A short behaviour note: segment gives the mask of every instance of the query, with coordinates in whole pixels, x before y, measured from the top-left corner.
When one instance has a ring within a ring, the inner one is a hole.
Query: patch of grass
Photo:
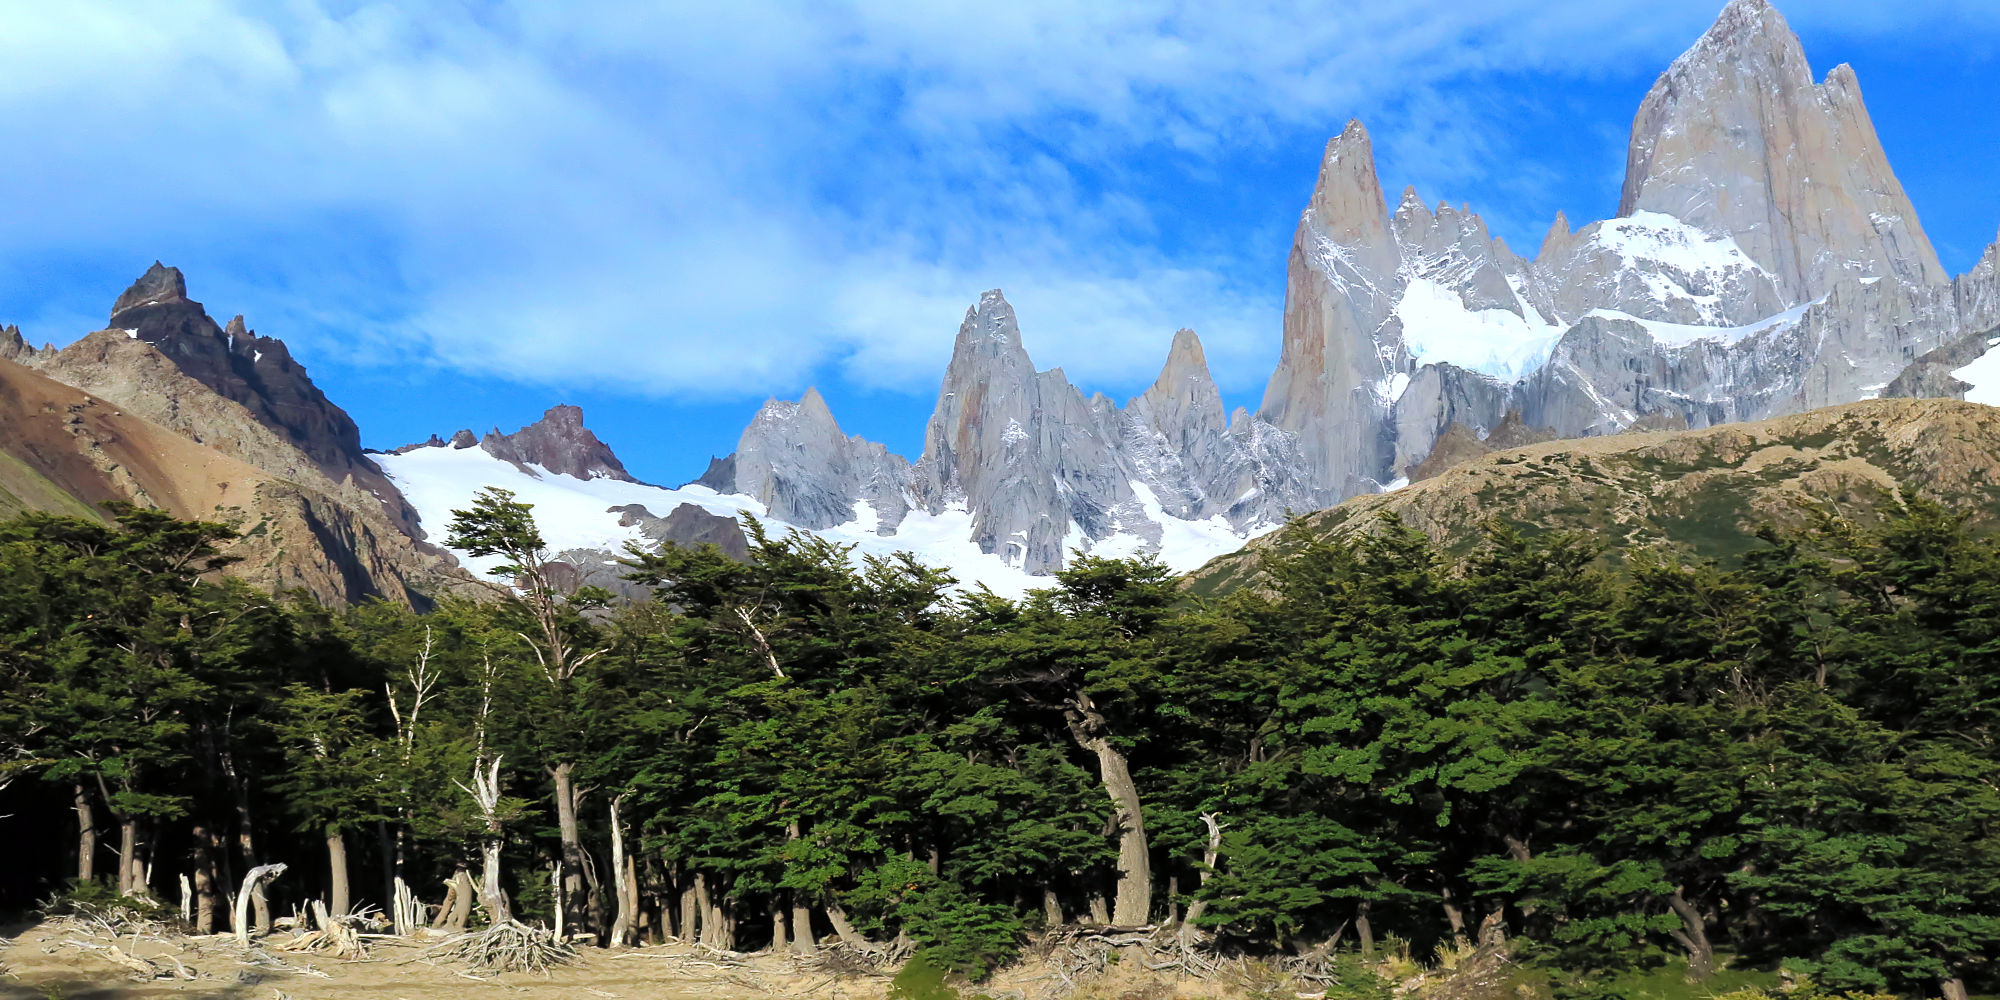
[[[961,995],[950,983],[950,973],[929,961],[921,952],[911,958],[891,981],[888,996],[891,1000],[961,1000]]]
[[[1605,985],[1607,993],[1631,1000],[1711,1000],[1719,996],[1746,990],[1759,990],[1775,994],[1780,990],[1781,980],[1778,972],[1724,967],[1719,969],[1706,981],[1694,982],[1688,979],[1686,961],[1680,958],[1672,958],[1650,969],[1629,971],[1609,980]],[[1718,964],[1723,964],[1723,956],[1718,956]]]

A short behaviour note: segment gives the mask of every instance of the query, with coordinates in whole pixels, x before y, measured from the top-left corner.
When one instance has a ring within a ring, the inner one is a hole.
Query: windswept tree
[[[557,903],[567,911],[582,904],[600,932],[604,929],[594,873],[582,843],[577,772],[590,736],[590,703],[595,693],[591,678],[581,673],[604,652],[584,611],[602,605],[608,596],[595,588],[566,589],[533,516],[532,505],[517,501],[511,492],[496,488],[482,490],[468,510],[454,510],[446,544],[476,557],[499,557],[501,561],[488,572],[513,585],[497,588],[528,620],[519,636],[532,653],[542,685],[535,689],[533,747],[550,778],[561,843],[563,899]],[[480,783],[482,797],[498,791]]]

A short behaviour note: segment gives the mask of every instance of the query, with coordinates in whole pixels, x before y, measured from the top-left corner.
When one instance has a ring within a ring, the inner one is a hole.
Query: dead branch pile
[[[822,973],[832,975],[859,975],[882,976],[891,975],[914,952],[914,946],[905,939],[886,943],[869,942],[858,944],[841,941],[827,943],[807,954],[791,956],[795,971]]]
[[[311,904],[316,927],[302,932],[288,940],[275,946],[278,950],[290,952],[324,952],[343,959],[357,959],[366,957],[367,949],[362,936],[368,928],[379,925],[379,920],[371,922],[365,914],[330,916],[323,903],[315,899]]]
[[[442,961],[466,964],[477,970],[493,972],[528,971],[546,974],[556,967],[577,961],[578,954],[570,944],[557,939],[551,930],[526,926],[516,921],[508,920],[480,930],[452,936],[427,949],[423,956],[426,961]]]
[[[44,903],[42,909],[54,929],[117,937],[135,934],[158,937],[172,930],[165,921],[155,915],[157,908],[142,904],[129,904],[121,902],[95,903],[73,900],[58,903],[53,900]]]
[[[1205,935],[1183,933],[1181,926],[1172,924],[1162,926],[1114,927],[1062,926],[1043,933],[1032,950],[1047,971],[1041,978],[1051,981],[1045,995],[1058,998],[1075,992],[1084,984],[1108,973],[1116,955],[1120,963],[1134,963],[1143,970],[1186,978],[1213,978],[1230,966],[1232,961],[1211,947]]]

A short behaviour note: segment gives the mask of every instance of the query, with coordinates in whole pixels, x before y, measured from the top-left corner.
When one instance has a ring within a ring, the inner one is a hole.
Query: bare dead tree
[[[1201,885],[1205,887],[1210,880],[1219,861],[1222,831],[1225,827],[1218,813],[1209,812],[1199,817],[1208,830],[1208,837],[1203,855],[1203,868],[1199,875]],[[1190,948],[1201,942],[1203,933],[1196,924],[1205,911],[1209,900],[1203,898],[1197,898],[1189,906],[1179,931],[1179,941],[1184,948]]]

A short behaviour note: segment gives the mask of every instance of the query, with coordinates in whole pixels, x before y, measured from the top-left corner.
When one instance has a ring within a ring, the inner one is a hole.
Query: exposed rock
[[[981,550],[1036,575],[1059,569],[1068,550],[1112,533],[1119,522],[1114,511],[1136,499],[1114,455],[1116,409],[1105,398],[1087,402],[1058,369],[1037,373],[1022,345],[1014,311],[998,290],[988,291],[963,320],[926,435],[924,455],[912,470],[913,497],[934,514],[961,503],[972,517],[972,539]]]
[[[624,527],[639,526],[642,535],[657,542],[668,542],[683,546],[716,545],[727,557],[747,562],[749,551],[748,539],[736,518],[712,513],[694,504],[682,503],[675,507],[665,518],[658,517],[641,504],[630,504],[613,507],[608,511],[621,513],[619,524]]]
[[[1444,431],[1456,426],[1480,440],[1507,415],[1512,389],[1497,379],[1448,364],[1433,364],[1420,368],[1394,405],[1392,417],[1396,444],[1394,466],[1405,479],[1416,480],[1415,466],[1436,452]]]
[[[530,465],[552,473],[584,480],[600,478],[636,483],[612,451],[584,426],[581,408],[571,405],[558,405],[548,409],[540,420],[511,434],[501,434],[496,428],[478,442],[478,446],[487,452],[526,471]],[[455,447],[466,447],[460,442],[471,437],[470,431],[461,431],[451,440]]]
[[[702,476],[693,481],[690,485],[702,485],[721,493],[737,493],[735,453],[722,457],[711,456],[710,463]]]
[[[1946,275],[1880,145],[1852,69],[1843,63],[1816,86],[1800,42],[1768,0],[1732,0],[1709,31],[1658,80],[1644,100],[1634,124],[1619,215],[1648,211],[1673,216],[1711,234],[1729,237],[1774,278],[1785,302],[1817,300],[1846,278],[1882,277],[1915,287],[1944,283]]]
[[[1401,262],[1377,177],[1368,132],[1355,120],[1327,146],[1313,194],[1296,231],[1289,258],[1280,363],[1267,388],[1258,416],[1299,439],[1306,481],[1315,486],[1315,499],[1330,500],[1379,487],[1394,451],[1385,425],[1392,400],[1385,391],[1405,356],[1400,322],[1393,316],[1399,290],[1395,281]]]
[[[400,455],[427,448],[441,448],[446,446],[446,440],[432,434],[428,439],[422,442],[407,444],[390,449],[389,454]]]
[[[1191,519],[1228,512],[1231,446],[1228,436],[1228,419],[1219,390],[1212,378],[1198,337],[1193,330],[1183,329],[1175,333],[1164,368],[1152,386],[1122,410],[1120,452],[1170,516]]]
[[[724,463],[712,462],[709,472],[700,482],[721,490],[713,481],[729,476],[729,490],[757,498],[773,517],[813,530],[854,521],[858,503],[868,503],[875,519],[875,531],[892,535],[909,510],[909,464],[904,458],[889,453],[884,445],[843,433],[817,389],[809,389],[798,403],[769,399],[741,435],[737,451]]]
[[[0,360],[11,361],[31,367],[36,367],[39,361],[54,354],[56,349],[50,344],[39,350],[30,344],[22,336],[17,325],[8,325],[0,329]]]
[[[1969,386],[1951,374],[1987,353],[2000,339],[2000,327],[1965,335],[1919,357],[1885,387],[1880,396],[1886,398],[1963,398]]]
[[[1392,213],[1383,197],[1366,128],[1353,121],[1327,147],[1290,250],[1280,358],[1256,415],[1238,411],[1228,421],[1195,336],[1177,334],[1159,380],[1121,409],[1031,365],[1005,298],[992,291],[967,315],[907,488],[912,502],[930,512],[967,511],[978,547],[1036,575],[1059,568],[1068,552],[1123,538],[1118,551],[1151,551],[1164,543],[1166,519],[1223,519],[1241,534],[1348,497],[1428,476],[1514,437],[1593,436],[1759,420],[1898,391],[1956,391],[1934,350],[2000,325],[2000,241],[1973,271],[1949,283],[1877,140],[1852,72],[1843,65],[1815,84],[1798,40],[1765,0],[1733,0],[1706,34],[1658,79],[1635,118],[1619,217],[1576,227],[1559,212],[1532,262],[1512,252],[1468,206],[1427,205],[1408,189]],[[851,521],[863,496],[848,458],[855,446],[819,407],[772,402],[744,436],[769,457],[716,459],[700,484],[755,495],[796,523],[822,526]],[[878,496],[869,500],[879,515],[895,506]]]
[[[1431,452],[1418,464],[1409,468],[1406,476],[1411,484],[1434,478],[1448,469],[1493,452],[1512,449],[1556,439],[1557,435],[1546,428],[1531,427],[1524,422],[1517,411],[1511,411],[1491,430],[1476,430],[1454,421],[1439,435]]]

